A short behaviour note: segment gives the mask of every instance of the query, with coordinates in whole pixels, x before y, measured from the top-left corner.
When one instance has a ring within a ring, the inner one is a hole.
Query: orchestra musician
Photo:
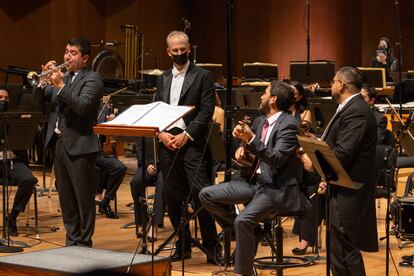
[[[188,195],[191,194],[195,209],[200,207],[198,195],[201,189],[212,184],[211,177],[211,154],[205,138],[208,124],[212,117],[214,109],[214,96],[212,78],[209,72],[197,66],[189,61],[190,45],[188,36],[184,32],[174,31],[167,36],[167,52],[173,62],[173,68],[166,71],[158,78],[156,99],[172,105],[181,105],[196,106],[194,110],[166,130],[158,135],[160,152],[159,157],[166,190],[166,202],[170,219],[176,232],[179,226],[181,217],[187,207],[186,203]],[[217,234],[214,220],[207,211],[203,209],[198,214],[202,239],[202,245],[212,254],[217,242]],[[191,241],[185,237],[184,253],[182,251],[181,243],[184,231],[187,238],[190,234],[188,224],[183,231],[179,231],[175,252],[172,256],[172,261],[191,258]],[[208,256],[207,261],[215,263],[215,259]]]
[[[329,200],[330,215],[331,243],[330,241],[332,259],[331,268],[333,275],[366,275],[363,259],[360,250],[372,252],[378,250],[377,225],[376,225],[374,168],[377,134],[375,117],[360,93],[363,81],[363,73],[354,67],[343,67],[337,72],[332,81],[332,96],[339,105],[337,111],[326,128],[321,138],[328,144],[352,180],[357,183],[362,184],[362,187],[356,190],[333,185],[331,196]],[[325,189],[327,183],[321,183],[320,188]]]
[[[377,143],[380,144],[384,144],[386,139],[387,124],[388,122],[386,117],[381,113],[373,109],[373,113],[375,117],[377,124]],[[374,106],[377,94],[375,88],[370,86],[368,83],[364,83],[362,86],[361,90],[361,94],[366,102],[373,108]]]
[[[54,144],[55,148],[54,163],[57,189],[59,194],[63,220],[66,231],[66,246],[74,245],[91,247],[95,223],[95,211],[94,194],[93,171],[95,166],[96,156],[100,149],[97,136],[93,134],[93,127],[96,123],[101,95],[104,87],[102,77],[97,73],[87,68],[87,63],[92,49],[88,40],[75,38],[68,41],[65,49],[64,58],[68,72],[66,75],[56,69],[55,61],[50,61],[41,69],[53,71],[49,76],[50,86],[45,87],[45,94],[50,100],[53,106],[50,116],[46,139],[46,146]]]
[[[6,154],[9,161],[7,162],[9,174],[9,178],[11,179],[11,183],[18,186],[11,211],[7,216],[8,232],[10,236],[18,236],[18,231],[16,223],[16,220],[20,212],[24,210],[32,195],[34,190],[34,186],[37,184],[38,180],[32,173],[28,167],[29,163],[28,158],[27,151],[21,150],[9,151]],[[6,112],[8,107],[9,99],[9,92],[5,89],[0,89],[0,112]],[[3,161],[4,155],[3,150],[0,151],[1,161]],[[0,171],[0,178],[4,177],[2,168]],[[13,162],[13,169],[11,169],[11,162]]]
[[[200,200],[207,210],[214,216],[224,229],[230,229],[234,226],[236,239],[235,272],[244,275],[252,275],[255,252],[259,239],[255,240],[255,228],[258,222],[266,218],[272,213],[301,211],[307,208],[308,203],[301,191],[299,185],[302,172],[300,161],[295,154],[298,144],[297,138],[298,130],[296,119],[288,111],[294,101],[293,88],[289,85],[279,81],[272,81],[261,97],[260,109],[264,112],[265,116],[258,117],[253,123],[252,127],[245,125],[237,125],[233,131],[233,136],[248,145],[248,150],[258,158],[257,170],[253,169],[253,176],[245,180],[240,179],[204,188],[200,193]],[[247,204],[242,212],[237,217],[231,206],[242,203]],[[236,152],[235,158],[240,161],[244,154],[244,147],[239,147]]]
[[[116,155],[110,155],[104,152],[101,142],[99,140],[101,148],[97,155],[96,162],[96,167],[99,168],[99,177],[97,189],[96,188],[95,203],[99,205],[98,212],[104,214],[106,218],[115,219],[119,218],[117,214],[111,209],[110,202],[115,199],[116,194],[123,180],[127,170],[127,167],[118,159]],[[109,121],[115,118],[112,108],[108,107],[101,103],[100,109],[102,110],[101,115],[98,119],[98,123],[104,123],[105,121]],[[102,138],[110,140],[110,137],[100,135],[99,138]],[[102,195],[104,189],[105,191],[104,196]],[[107,141],[110,143],[113,141]]]

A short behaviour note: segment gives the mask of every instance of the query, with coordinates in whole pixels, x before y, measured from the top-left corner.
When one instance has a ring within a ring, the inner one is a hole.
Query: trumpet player
[[[47,77],[50,85],[45,88],[45,94],[52,103],[52,111],[50,115],[45,146],[54,146],[54,165],[56,177],[56,184],[60,200],[63,220],[66,231],[66,245],[92,246],[92,236],[94,232],[95,220],[95,213],[93,171],[96,160],[96,154],[100,150],[97,137],[93,133],[93,127],[96,122],[101,94],[104,88],[102,78],[99,74],[88,69],[87,64],[90,55],[91,47],[87,40],[75,38],[68,41],[64,53],[64,60],[68,73],[64,74],[57,68],[54,61],[50,61],[41,67],[43,71],[51,70]]]

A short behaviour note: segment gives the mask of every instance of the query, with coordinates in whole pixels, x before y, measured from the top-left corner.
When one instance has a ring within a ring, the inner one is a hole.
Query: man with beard
[[[261,109],[265,115],[256,119],[251,128],[241,123],[234,128],[233,135],[236,139],[241,139],[251,153],[258,158],[257,166],[253,170],[253,175],[244,181],[240,179],[204,188],[200,193],[200,200],[203,205],[217,220],[226,231],[234,226],[236,238],[235,272],[244,275],[252,275],[254,260],[258,238],[255,242],[255,228],[258,222],[264,219],[273,213],[283,213],[300,211],[306,209],[306,200],[299,187],[302,166],[295,153],[298,144],[296,136],[298,132],[296,119],[287,112],[294,101],[293,87],[279,81],[272,81],[261,97]],[[246,204],[245,208],[238,216],[230,210],[232,205],[242,203]],[[236,150],[235,158],[240,161],[243,157],[245,152],[243,145]]]

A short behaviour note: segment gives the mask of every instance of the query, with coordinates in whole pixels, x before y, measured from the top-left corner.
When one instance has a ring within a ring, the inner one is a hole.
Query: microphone
[[[187,17],[182,17],[183,22],[184,20],[185,30],[190,29],[191,29],[191,23],[185,18]]]

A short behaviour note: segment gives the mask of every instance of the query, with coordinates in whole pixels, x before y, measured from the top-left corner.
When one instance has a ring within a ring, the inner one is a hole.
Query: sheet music
[[[144,105],[134,105],[129,108],[119,115],[113,120],[102,124],[107,125],[119,125],[124,126],[147,127],[157,127],[161,131],[165,130],[169,126],[181,118],[184,114],[194,108],[190,106],[173,106],[160,101]]]
[[[149,104],[143,105],[133,105],[119,115],[114,119],[110,121],[104,123],[102,124],[109,125],[122,125],[131,126],[133,125],[139,120],[143,117],[156,106],[160,104],[162,102],[154,102]]]
[[[182,117],[182,115],[192,109],[192,107],[186,106],[172,106],[163,102],[159,102],[159,104],[155,108],[150,111],[142,118],[138,121],[133,124],[133,126],[138,126],[142,127],[149,126],[154,126],[158,127],[159,131],[163,131],[164,130]]]

